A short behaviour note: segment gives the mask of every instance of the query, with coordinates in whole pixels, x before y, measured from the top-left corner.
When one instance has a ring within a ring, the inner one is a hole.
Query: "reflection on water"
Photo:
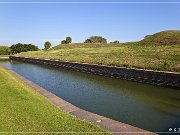
[[[172,127],[180,128],[180,91],[168,88],[159,87],[150,85],[127,81],[110,78],[84,73],[49,67],[30,64],[21,63],[15,62],[1,62],[2,64],[18,73],[41,86],[60,97],[69,102],[81,108],[110,118],[119,121],[133,125],[147,130],[154,131],[168,131],[169,128]]]

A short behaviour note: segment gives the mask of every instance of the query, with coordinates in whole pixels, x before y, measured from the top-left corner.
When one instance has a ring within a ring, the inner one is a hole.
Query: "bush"
[[[72,42],[72,38],[70,37],[66,37],[66,44],[70,44]]]
[[[36,46],[31,44],[25,44],[17,43],[19,44],[15,44],[10,47],[11,51],[12,54],[21,53],[22,52],[33,51],[37,51],[40,49]]]
[[[92,42],[93,43],[107,43],[107,39],[104,38],[100,36],[92,36],[89,38]]]
[[[66,44],[66,40],[62,40],[61,43],[62,44]]]
[[[50,48],[51,47],[51,43],[48,41],[46,41],[44,45],[44,49],[46,50]]]
[[[72,43],[72,38],[70,37],[66,37],[66,40],[62,40],[61,43],[62,44],[68,44]]]
[[[121,43],[117,40],[112,42],[110,43]]]
[[[0,55],[10,55],[11,53],[11,49],[7,46],[0,46]]]
[[[93,42],[89,39],[87,39],[83,42],[86,43],[91,43]]]

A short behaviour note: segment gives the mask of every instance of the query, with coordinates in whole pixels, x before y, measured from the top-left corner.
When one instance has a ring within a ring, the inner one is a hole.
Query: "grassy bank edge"
[[[164,73],[179,74],[180,74],[180,72],[172,71],[157,70],[149,69],[140,68],[132,67],[127,67],[119,66],[107,65],[101,64],[89,63],[74,61],[65,61],[57,59],[44,59],[46,58],[42,59],[44,58],[32,57],[26,57],[14,55],[12,56],[14,57],[29,58],[34,59],[45,60],[56,61],[65,62],[72,63],[83,64],[90,65],[103,66],[108,67],[123,68],[130,69],[142,71],[158,72]]]
[[[70,44],[72,45],[62,46],[58,46],[54,48],[47,50],[36,51],[32,52],[28,52],[17,54],[14,56],[34,58],[45,59],[47,59],[65,61],[74,62],[85,63],[101,65],[114,66],[119,67],[132,68],[149,70],[160,71],[176,72],[180,72],[180,62],[179,64],[180,56],[179,45],[167,46],[158,46],[152,45],[142,46],[138,45],[116,46],[110,46],[100,45],[96,47],[97,46],[88,46],[84,47],[85,45],[79,45]]]
[[[0,71],[3,71],[3,73],[11,77],[11,79],[16,81],[20,83],[20,85],[30,92],[34,95],[37,96],[37,99],[41,98],[42,100],[52,107],[52,108],[48,108],[48,109],[52,109],[53,108],[54,109],[57,111],[62,111],[60,112],[66,115],[65,117],[69,117],[72,120],[76,121],[75,123],[77,122],[80,126],[81,124],[88,127],[84,127],[89,130],[91,131],[89,132],[95,131],[100,132],[105,132],[105,133],[102,134],[109,134],[107,133],[104,130],[97,126],[93,124],[80,119],[68,113],[56,106],[52,103],[46,98],[42,95],[38,93],[38,92],[34,90],[19,78],[10,70],[9,70],[4,67],[0,65]],[[0,127],[0,132],[1,130],[1,125]],[[92,127],[92,131],[91,130]],[[2,120],[2,117],[1,118]]]
[[[9,55],[0,55],[0,61],[4,61],[9,60]]]

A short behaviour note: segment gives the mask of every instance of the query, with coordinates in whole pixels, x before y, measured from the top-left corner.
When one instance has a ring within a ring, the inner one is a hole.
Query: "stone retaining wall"
[[[180,87],[180,75],[179,73],[167,72],[156,71],[139,69],[129,68],[119,67],[102,65],[90,64],[74,62],[68,62],[56,60],[42,59],[34,58],[18,57],[14,56],[10,56],[11,61],[12,60],[29,63],[44,65],[49,65],[54,67],[58,67],[84,72],[100,75],[104,76],[117,78],[120,79],[129,80],[144,83],[168,87],[179,89]]]

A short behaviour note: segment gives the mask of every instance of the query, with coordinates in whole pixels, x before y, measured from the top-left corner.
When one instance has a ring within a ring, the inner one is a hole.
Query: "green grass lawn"
[[[180,72],[180,45],[163,46],[163,45],[159,46],[153,45],[141,45],[130,43],[125,45],[121,44],[108,44],[102,45],[98,44],[92,45],[94,44],[81,44],[61,45],[57,46],[47,51],[28,52],[24,53],[17,54],[17,56],[26,57],[30,57],[34,58],[36,57],[44,59],[56,59],[64,61],[79,62],[97,64],[104,65],[108,65],[124,67],[129,67],[147,69],[155,70],[170,71]]]
[[[103,130],[96,126],[83,121],[76,118],[65,112],[51,103],[44,97],[27,86],[21,81],[14,76],[6,70],[0,66],[0,132],[99,132],[103,132]]]

